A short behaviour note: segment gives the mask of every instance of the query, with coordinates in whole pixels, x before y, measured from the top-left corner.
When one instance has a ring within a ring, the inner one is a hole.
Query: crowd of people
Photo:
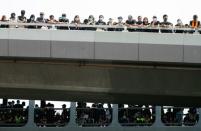
[[[134,27],[139,27],[137,28],[146,27],[158,27],[169,28],[174,26],[178,28],[185,28],[183,27],[195,29],[200,27],[200,22],[197,15],[193,15],[193,19],[187,24],[184,24],[181,19],[178,19],[176,25],[173,25],[168,19],[168,15],[166,14],[163,15],[163,21],[158,21],[157,16],[153,16],[151,21],[149,21],[148,17],[146,17],[138,16],[136,20],[132,15],[128,15],[128,17],[125,21],[122,16],[119,16],[115,22],[114,19],[110,18],[109,19],[108,21],[104,21],[104,17],[103,15],[99,15],[99,19],[97,21],[93,15],[88,15],[90,16],[82,21],[81,20],[79,15],[76,15],[72,21],[70,23],[70,20],[68,19],[66,14],[64,13],[57,19],[53,16],[55,15],[50,15],[49,18],[46,18],[44,12],[40,12],[40,13],[39,17],[37,17],[33,14],[28,18],[27,19],[25,10],[21,10],[21,15],[17,16],[16,15],[15,13],[11,13],[10,17],[7,19],[6,15],[3,15],[0,21],[2,22],[19,23],[46,23],[55,25],[62,24],[71,24],[75,25],[73,27],[65,26],[57,26],[59,27],[53,26],[47,26],[49,27],[41,26],[37,26],[33,25],[27,26],[20,26],[1,24],[0,27],[3,28],[16,28],[25,27],[33,29],[40,28],[51,28],[64,29],[69,30],[67,29],[74,30],[97,30],[102,29],[100,30],[115,31],[122,31],[126,29],[130,32],[142,31],[145,32],[158,32],[157,28],[156,30],[152,29],[153,30],[147,29],[141,29],[131,28]],[[81,27],[78,25],[107,25],[112,27],[106,29],[105,28],[85,27]],[[170,33],[173,31],[169,30],[165,29],[166,30],[161,30],[162,33]],[[179,33],[192,33],[190,32],[186,32],[181,30],[177,30],[174,32]],[[117,26],[114,29],[113,26]]]
[[[183,126],[181,125],[188,126],[194,126],[199,120],[199,116],[197,112],[197,109],[195,108],[190,108],[188,109],[188,113],[186,114],[184,114],[184,108],[176,107],[172,108],[168,108],[166,109],[167,111],[166,113],[164,112],[165,110],[163,107],[161,114],[162,112],[162,116],[161,119],[163,123],[167,126]]]
[[[63,103],[62,108],[58,108],[58,109],[54,107],[54,104],[48,103],[46,104],[45,104],[40,107],[36,103],[35,107],[34,116],[34,122],[35,122],[37,126],[42,127],[57,127],[64,126],[69,122],[70,118],[70,109],[65,107],[67,106],[64,104]]]
[[[87,106],[87,103],[82,102],[78,102],[77,105],[76,109],[77,113],[77,117],[76,121],[78,125],[83,127],[94,126],[99,126],[104,127],[109,125],[112,121],[112,109],[111,104],[107,104],[107,108],[104,108],[104,104],[100,103],[95,103],[91,105],[93,106]]]
[[[119,117],[118,115],[119,123],[123,126],[150,126],[154,123],[155,119],[155,109],[153,106],[145,105],[147,106],[139,105],[128,105],[128,107],[124,107],[126,106],[123,104],[119,104]]]
[[[85,127],[105,127],[111,124],[113,116],[112,115],[113,110],[111,104],[94,103],[89,106],[86,102],[77,102],[76,111],[76,122],[78,126]],[[118,117],[119,123],[123,126],[150,126],[154,124],[156,116],[155,106],[149,105],[137,105],[131,104],[127,105],[123,104],[119,104],[118,111]],[[48,103],[46,105],[45,101],[41,101],[41,105],[35,105],[34,114],[34,121],[38,127],[59,127],[67,125],[70,120],[70,108],[67,108],[67,104],[63,104],[61,108],[55,108],[54,104]],[[24,101],[16,100],[18,101],[11,101],[5,100],[0,106],[0,126],[23,126],[27,123],[28,119],[28,114],[29,106],[26,107]],[[161,119],[162,123],[166,126],[193,126],[197,124],[199,120],[199,115],[196,108],[192,107],[191,108],[173,107],[162,107],[161,112]]]
[[[16,104],[15,101],[8,101],[7,103],[7,101],[0,105],[0,126],[22,126],[26,124],[28,119],[28,107],[25,107],[25,102],[20,103],[20,100],[17,100]]]

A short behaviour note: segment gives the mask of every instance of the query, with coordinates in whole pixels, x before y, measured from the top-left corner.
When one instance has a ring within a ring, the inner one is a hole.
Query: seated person
[[[129,28],[131,29],[127,29],[129,30],[127,31],[132,32],[136,30],[134,29],[132,29],[130,27],[134,26],[136,24],[136,20],[133,19],[132,15],[129,15],[128,18],[128,20],[126,20],[125,25]]]
[[[169,28],[173,26],[174,25],[170,22],[168,22],[168,15],[164,14],[166,15],[163,15],[163,22],[160,23],[160,26],[163,28]],[[161,29],[161,32],[164,33],[172,33],[173,32],[172,29]]]
[[[124,18],[120,16],[118,18],[118,22],[113,24],[116,26],[115,32],[116,31],[123,31],[126,26],[124,26],[123,19]]]
[[[64,24],[69,24],[69,18],[68,20],[65,13],[64,12],[60,18],[59,16],[59,23]],[[58,26],[57,28],[62,30],[66,30],[64,29],[69,30],[69,27],[63,26]]]

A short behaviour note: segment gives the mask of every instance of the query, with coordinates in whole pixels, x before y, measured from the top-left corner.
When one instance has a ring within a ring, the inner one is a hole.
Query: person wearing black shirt
[[[89,15],[88,19],[86,19],[84,20],[84,24],[89,25],[95,25],[96,24],[95,19],[93,15]],[[93,27],[86,27],[82,29],[86,30],[90,30],[95,31],[97,29]]]
[[[142,16],[138,16],[138,21],[136,23],[139,27],[143,26]],[[135,30],[138,32],[142,32],[143,30],[144,29],[139,29],[139,28]]]
[[[164,14],[166,15],[163,15],[163,22],[160,23],[161,27],[166,28],[172,27],[174,25],[170,22],[168,22],[168,15]],[[172,29],[161,29],[161,33],[172,33]]]
[[[27,19],[25,16],[25,10],[21,10],[21,14],[22,15],[18,16],[18,22],[24,23],[28,20]]]
[[[140,26],[143,25],[142,16],[138,16],[138,21],[135,23]]]
[[[102,14],[101,16],[100,14],[99,19],[96,23],[96,25],[106,25],[106,22],[102,21],[104,20],[104,16]]]
[[[104,20],[104,16],[102,14],[101,16],[100,14],[99,19],[96,23],[96,25],[106,25],[106,22],[102,21]],[[98,28],[98,29],[105,30],[107,29],[102,28]]]
[[[131,27],[135,25],[136,24],[136,20],[133,19],[132,15],[129,15],[128,18],[128,20],[126,20],[125,24],[128,28],[128,31],[131,32],[135,31],[135,29],[129,29],[129,27]]]
[[[153,16],[153,19],[151,23],[150,22],[151,27],[153,27],[154,28],[159,26],[160,24],[160,22],[158,21],[156,16]],[[149,31],[158,33],[160,31],[157,29],[152,29]]]
[[[62,24],[68,24],[69,22],[69,18],[68,20],[65,13],[64,12],[60,18],[59,16],[59,22]],[[69,27],[66,27],[60,26],[56,28],[58,29],[65,30],[69,30]]]
[[[44,13],[42,12],[40,12],[40,17],[37,17],[36,22],[39,23],[47,23],[47,19],[44,18]],[[37,28],[41,28],[43,26],[37,26]]]
[[[32,14],[28,20],[27,19],[27,23],[36,23],[35,19],[35,15]],[[32,29],[36,29],[36,26],[32,25],[34,26],[30,25],[32,26],[28,26],[28,28]]]

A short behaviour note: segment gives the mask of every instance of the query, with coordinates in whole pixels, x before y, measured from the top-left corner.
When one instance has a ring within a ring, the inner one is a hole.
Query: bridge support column
[[[26,125],[26,127],[33,127],[31,128],[36,127],[36,124],[34,122],[34,111],[35,101],[34,100],[30,100],[29,103],[28,117],[28,121]]]

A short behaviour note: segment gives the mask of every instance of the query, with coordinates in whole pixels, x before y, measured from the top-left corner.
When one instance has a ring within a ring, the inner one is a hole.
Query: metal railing
[[[179,107],[164,107],[166,108],[162,108],[162,112],[164,112],[164,109],[170,110],[165,113],[162,113],[161,120],[165,126],[194,126],[198,123],[199,119],[199,115],[196,108]],[[189,109],[188,113],[184,113],[184,108],[185,110]]]
[[[103,127],[109,126],[112,121],[112,108],[76,108],[77,115],[76,122],[79,125],[77,126],[88,127],[92,127],[96,126]]]
[[[34,122],[35,122],[37,126],[42,127],[61,127],[67,125],[70,120],[70,108],[51,108],[48,107],[44,108],[35,108],[34,111]]]
[[[87,30],[106,31],[112,31],[135,32],[149,32],[168,33],[195,33],[197,34],[201,32],[201,28],[193,28],[168,26],[167,27],[161,26],[150,26],[152,25],[146,26],[136,26],[138,25],[128,27],[124,25],[95,25],[77,24],[59,23],[52,24],[46,23],[26,23],[8,22],[0,22],[0,28],[22,28],[41,29],[50,29],[54,30],[58,29],[58,30],[63,28],[66,30]],[[32,28],[33,27],[35,28]]]
[[[123,126],[152,126],[154,124],[155,120],[155,114],[156,116],[154,109],[155,111],[155,107],[130,107],[126,108],[119,108],[119,123]]]
[[[7,127],[11,126],[18,127],[24,126],[27,123],[28,119],[28,109],[26,108],[0,108],[0,127]]]

